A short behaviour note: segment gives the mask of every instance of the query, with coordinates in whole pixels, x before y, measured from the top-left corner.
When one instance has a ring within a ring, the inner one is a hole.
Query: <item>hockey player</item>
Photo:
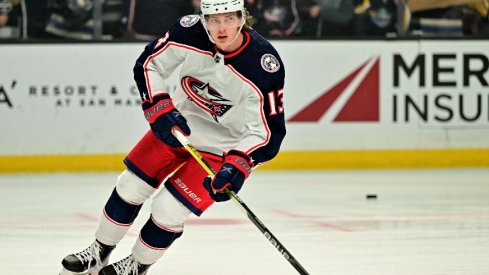
[[[226,188],[238,192],[251,172],[251,168],[270,160],[277,154],[285,134],[285,128],[282,99],[284,82],[284,67],[276,50],[263,38],[250,27],[250,16],[244,8],[243,0],[201,0],[201,15],[184,16],[161,38],[149,43],[135,64],[134,75],[143,103],[144,114],[151,128],[123,160],[127,168],[118,178],[115,187],[104,208],[94,241],[86,250],[64,257],[62,274],[87,274],[100,270],[98,274],[145,274],[150,266],[157,261],[176,239],[182,235],[185,221],[191,213],[199,216],[216,201],[224,201],[230,199],[222,191]],[[135,219],[142,205],[158,188],[159,191],[153,199],[150,217],[142,228],[129,256],[112,264],[107,265],[111,252],[123,237]],[[212,180],[170,132],[174,127],[183,132],[218,173]],[[165,80],[180,65],[179,82],[174,92],[166,91]]]

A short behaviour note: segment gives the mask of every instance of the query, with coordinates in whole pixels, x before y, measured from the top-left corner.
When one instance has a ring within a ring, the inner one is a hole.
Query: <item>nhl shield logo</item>
[[[280,68],[280,64],[278,60],[274,55],[270,54],[264,54],[261,59],[261,64],[263,69],[268,72],[271,73],[277,72]]]
[[[194,25],[199,21],[200,17],[197,15],[188,15],[186,16],[185,16],[180,19],[180,23],[182,26],[187,28],[192,26]]]

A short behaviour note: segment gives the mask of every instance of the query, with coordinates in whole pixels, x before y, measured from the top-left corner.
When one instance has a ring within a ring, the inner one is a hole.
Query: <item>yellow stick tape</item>
[[[313,170],[336,169],[384,169],[407,168],[451,168],[474,167],[489,167],[489,149],[454,149],[450,150],[374,150],[362,151],[358,150],[352,151],[283,151],[273,160],[265,165],[260,166],[259,170]],[[123,160],[126,154],[95,154],[91,155],[56,155],[34,156],[0,156],[0,173],[28,173],[51,172],[97,172],[120,171],[124,169]]]

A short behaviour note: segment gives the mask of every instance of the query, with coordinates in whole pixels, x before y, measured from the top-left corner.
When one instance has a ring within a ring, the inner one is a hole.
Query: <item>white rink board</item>
[[[289,121],[302,111],[308,113],[315,112],[317,117],[310,121],[289,122],[287,136],[283,146],[284,151],[321,150],[420,149],[489,148],[489,60],[489,40],[468,41],[273,41],[286,66],[286,83],[284,99],[286,117]],[[139,96],[132,77],[132,67],[145,44],[8,44],[0,45],[0,59],[3,65],[0,80],[0,124],[1,132],[0,155],[123,153],[130,149],[148,128],[139,106]],[[338,96],[333,98],[330,89],[362,65],[366,65],[341,89],[337,89]],[[362,121],[362,114],[351,117],[351,112],[368,106],[369,121]],[[363,97],[367,95],[378,95],[378,107],[372,108],[374,101]],[[408,69],[393,65],[395,59],[403,62]],[[358,87],[357,101],[351,99]],[[395,84],[395,71],[398,71],[398,85]],[[316,101],[316,110],[307,106]],[[415,60],[425,62],[414,67]],[[378,64],[378,77],[374,71]],[[175,85],[175,78],[168,85]]]

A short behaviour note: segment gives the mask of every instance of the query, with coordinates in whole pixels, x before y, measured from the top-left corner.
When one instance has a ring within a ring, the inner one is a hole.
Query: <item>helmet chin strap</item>
[[[235,36],[230,42],[225,44],[224,46],[227,46],[231,44],[237,39],[240,34],[243,27],[245,23],[245,18],[246,17],[242,16],[242,21],[238,30]],[[208,36],[210,41],[214,44],[216,44],[215,40],[212,37],[208,28],[207,27],[207,23],[206,23],[204,15],[201,15],[201,20],[204,27]],[[244,15],[244,12],[241,13]]]

